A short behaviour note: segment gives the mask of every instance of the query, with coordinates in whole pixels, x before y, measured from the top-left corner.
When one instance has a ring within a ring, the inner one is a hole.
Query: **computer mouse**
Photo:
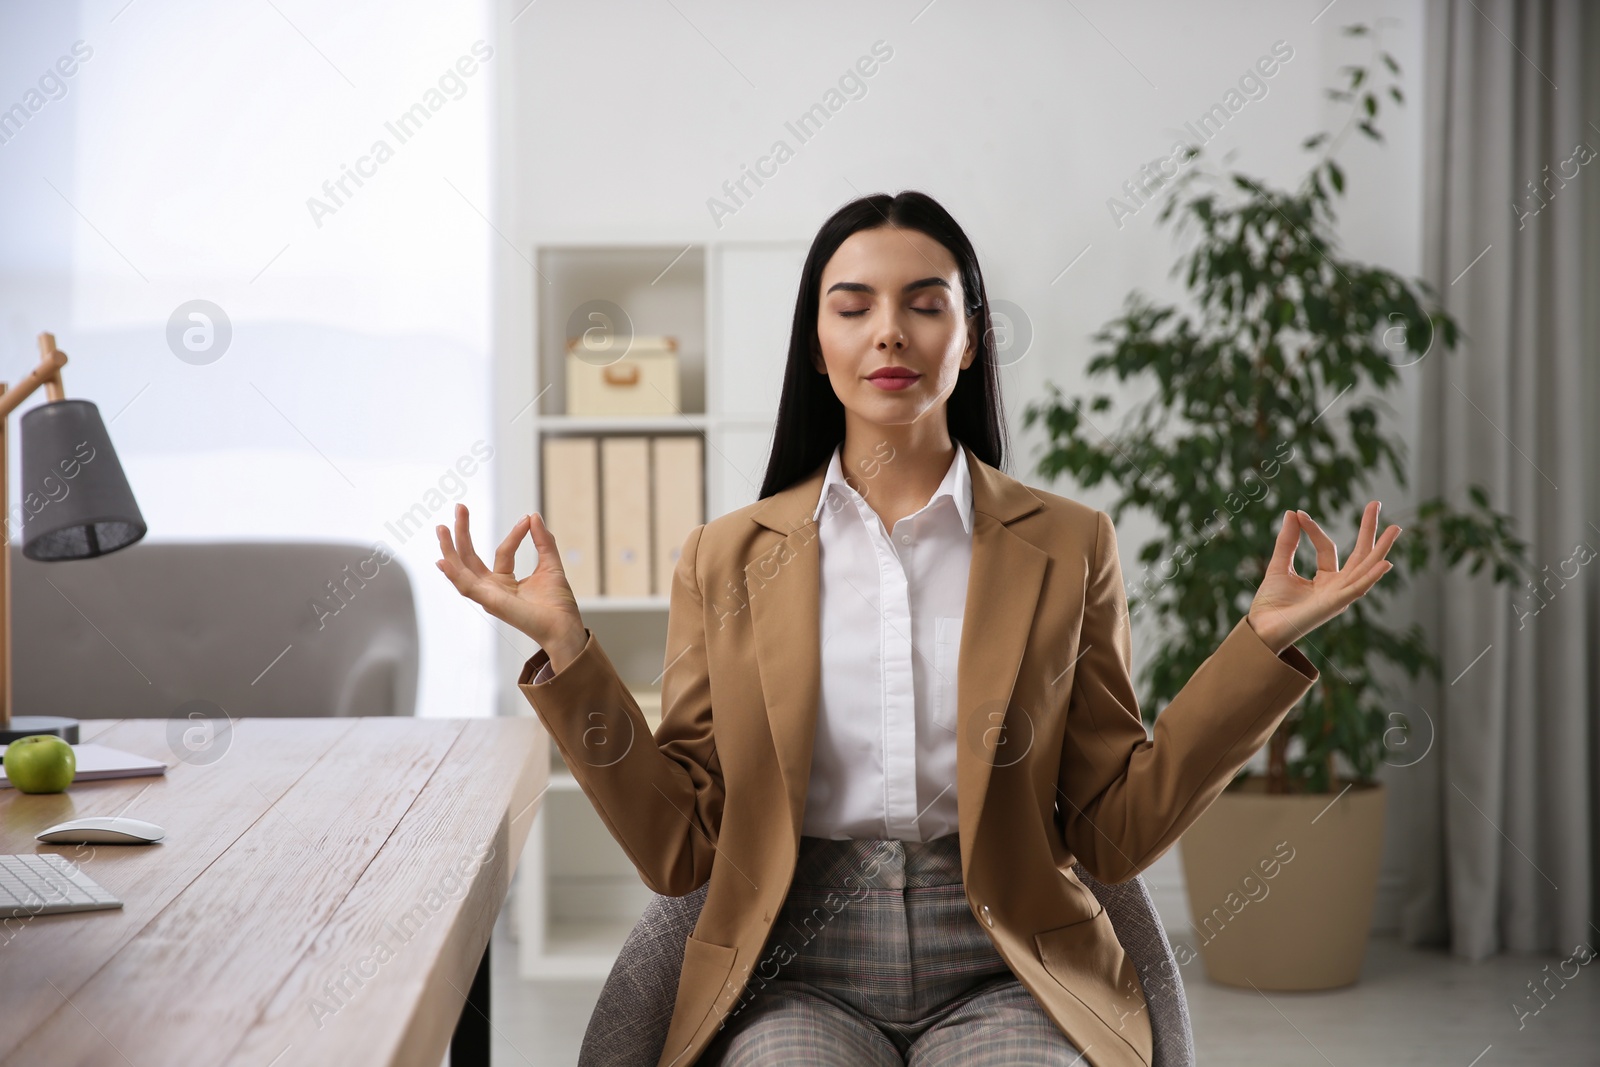
[[[111,816],[107,817],[87,817],[66,821],[40,831],[36,836],[38,840],[50,843],[127,844],[145,844],[159,841],[165,837],[165,830],[156,824],[128,817]]]

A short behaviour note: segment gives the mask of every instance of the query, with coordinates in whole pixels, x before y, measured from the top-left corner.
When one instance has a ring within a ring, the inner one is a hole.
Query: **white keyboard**
[[[33,854],[0,855],[0,916],[16,917],[123,907],[122,902],[59,854]]]

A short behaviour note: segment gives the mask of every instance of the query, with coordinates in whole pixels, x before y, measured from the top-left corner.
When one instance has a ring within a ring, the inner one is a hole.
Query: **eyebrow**
[[[927,277],[907,284],[903,287],[902,292],[910,292],[917,289],[935,286],[941,286],[948,290],[952,289],[949,282],[943,278],[937,277]],[[878,292],[872,286],[858,282],[838,282],[829,288],[824,295],[830,294],[836,290],[869,293]]]

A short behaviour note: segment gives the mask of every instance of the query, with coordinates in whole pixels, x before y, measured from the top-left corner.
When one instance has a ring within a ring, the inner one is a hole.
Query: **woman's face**
[[[971,365],[976,353],[976,320],[965,319],[959,270],[953,255],[940,242],[918,231],[886,226],[855,232],[841,244],[823,269],[817,327],[821,356],[816,369],[827,374],[838,398],[848,411],[874,424],[906,424],[941,408],[957,383],[958,371]],[[885,367],[911,373],[912,377],[870,377]]]

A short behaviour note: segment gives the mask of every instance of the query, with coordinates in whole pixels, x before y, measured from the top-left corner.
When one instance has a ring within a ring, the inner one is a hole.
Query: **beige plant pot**
[[[1221,984],[1264,990],[1320,990],[1352,985],[1359,976],[1368,940],[1382,850],[1386,791],[1381,783],[1340,782],[1334,794],[1267,795],[1263,776],[1252,775],[1236,788],[1227,789],[1180,838],[1192,929],[1208,977]]]

